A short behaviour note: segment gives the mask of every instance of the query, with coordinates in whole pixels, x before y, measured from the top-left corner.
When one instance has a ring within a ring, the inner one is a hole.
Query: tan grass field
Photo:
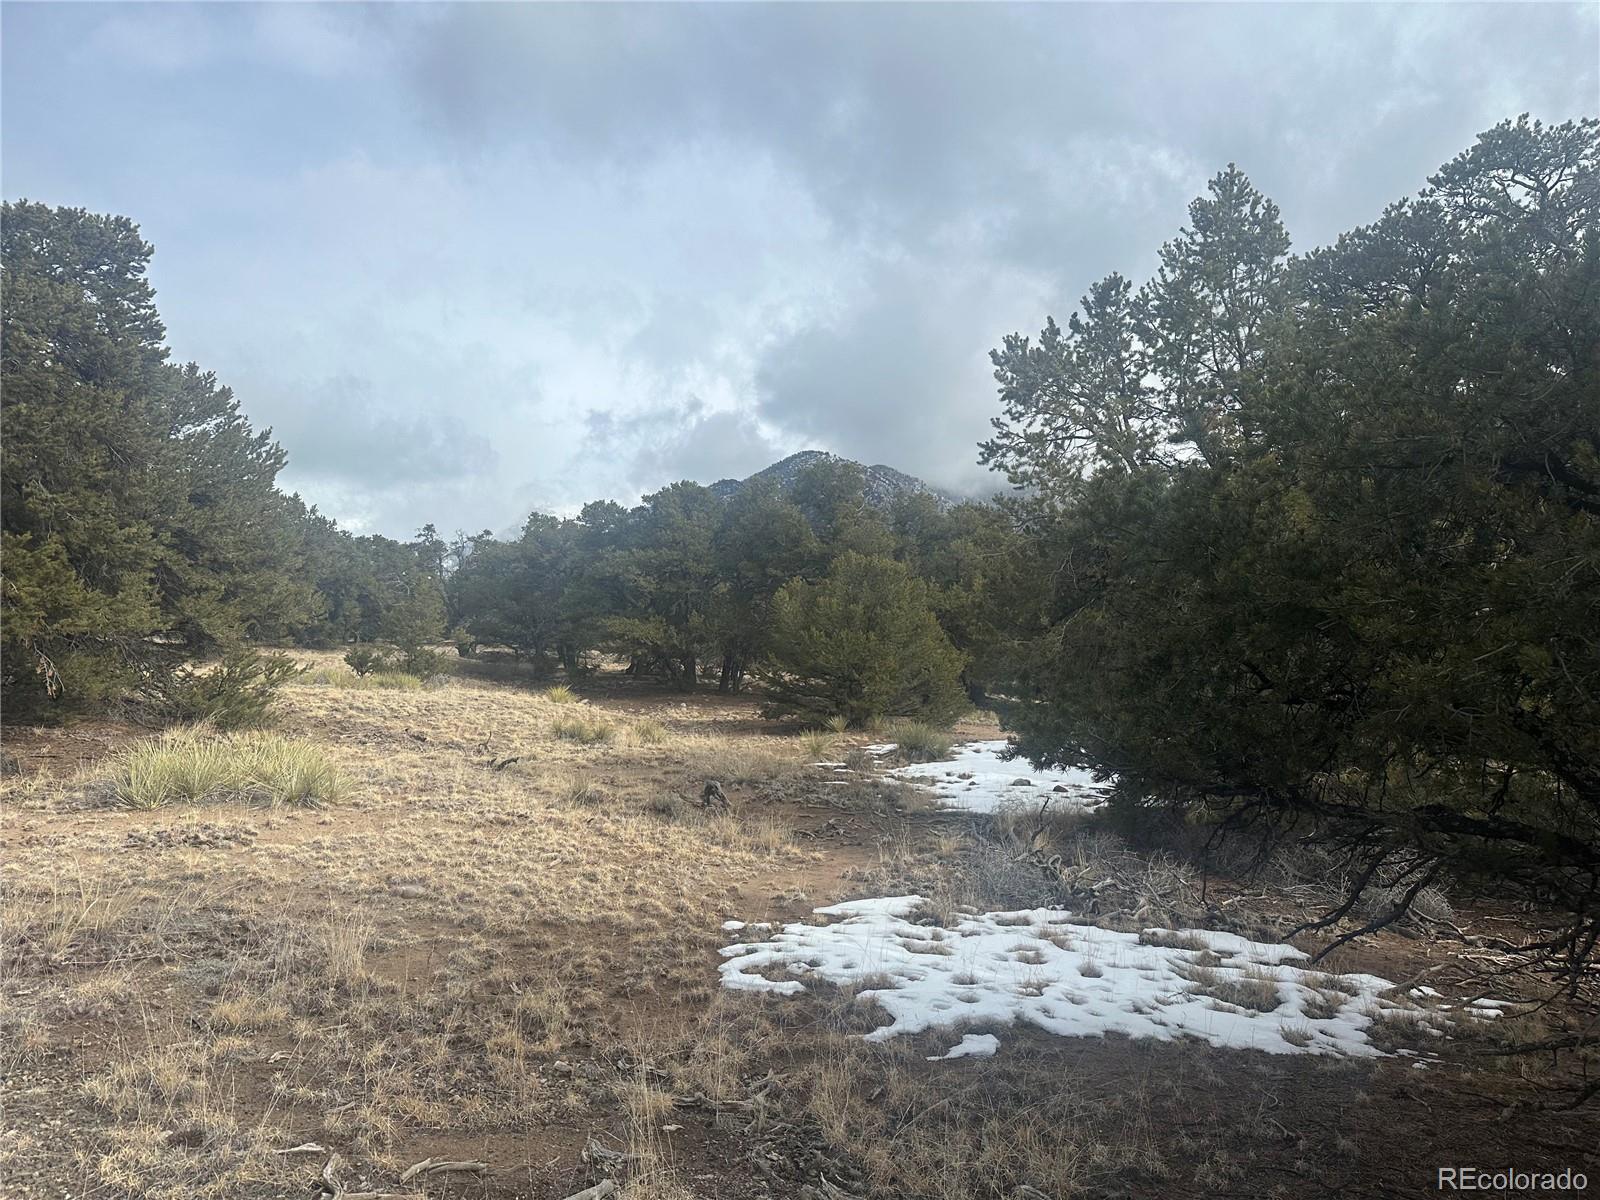
[[[1416,1072],[1404,1056],[1368,1064],[1114,1039],[1063,1039],[1016,1030],[993,1060],[926,1061],[946,1036],[861,1042],[874,1013],[846,992],[771,1001],[718,991],[720,922],[794,919],[842,898],[918,890],[939,905],[985,904],[1034,885],[1026,865],[977,843],[971,819],[932,811],[914,793],[863,773],[843,787],[809,764],[871,739],[767,725],[748,698],[682,697],[647,684],[604,677],[550,697],[517,669],[480,664],[429,687],[358,685],[331,655],[302,655],[319,670],[287,688],[274,729],[232,740],[204,729],[166,736],[101,723],[62,731],[6,730],[23,771],[5,780],[0,1189],[11,1197],[562,1197],[613,1178],[622,1197],[943,1197],[1432,1195],[1436,1165],[1595,1166],[1593,1114],[1540,1112],[1534,1067],[1483,1054],[1489,1034],[1449,1042],[1436,1069]],[[1447,982],[1468,969],[1443,942],[1387,935],[1343,954],[1336,967]],[[1127,895],[1165,904],[1153,867],[1100,834],[1064,828],[1051,833],[1089,876],[1112,871]],[[1212,880],[1213,910],[1271,929],[1278,897]],[[732,811],[703,810],[696,801],[706,780],[721,782]],[[1425,1037],[1404,1027],[1384,1032],[1402,1047]]]

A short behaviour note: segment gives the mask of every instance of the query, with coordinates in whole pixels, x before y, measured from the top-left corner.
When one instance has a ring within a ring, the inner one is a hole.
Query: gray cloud
[[[1029,323],[1042,308],[1044,287],[1040,280],[1015,273],[986,274],[963,262],[947,268],[904,262],[882,266],[861,298],[829,324],[807,327],[772,348],[764,357],[757,374],[758,411],[771,423],[864,461],[888,463],[956,491],[976,490],[983,481],[976,462],[976,442],[989,433],[991,378],[987,352],[1016,322]]]
[[[401,489],[459,479],[495,467],[497,454],[488,439],[468,427],[450,425],[437,413],[402,413],[385,405],[369,380],[350,376],[337,376],[295,389],[276,410],[275,438],[291,449],[294,475],[310,481],[329,480],[379,490]]]
[[[712,411],[697,397],[690,397],[685,403],[623,415],[608,411],[592,411],[585,416],[586,435],[583,452],[586,457],[617,462],[636,493],[643,494],[671,482],[686,479],[708,484],[724,478],[744,478],[794,449],[765,430],[752,412],[736,410]]]
[[[1278,202],[1301,249],[1372,217],[1496,121],[1524,110],[1554,121],[1600,109],[1600,18],[1593,4],[961,5],[130,5],[7,5],[0,113],[6,194],[131,214],[158,248],[152,272],[176,353],[218,371],[259,425],[273,425],[292,456],[286,481],[339,517],[401,535],[420,525],[509,528],[531,507],[568,511],[596,495],[627,500],[673,479],[742,475],[805,445],[890,464],[958,489],[982,485],[974,454],[995,407],[987,353],[1005,333],[1066,315],[1090,283],[1112,269],[1142,277],[1211,173],[1236,161]]]

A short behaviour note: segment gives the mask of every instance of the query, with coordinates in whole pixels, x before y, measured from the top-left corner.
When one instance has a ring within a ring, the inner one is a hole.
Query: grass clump
[[[117,804],[128,808],[151,809],[179,803],[214,803],[240,801],[272,805],[314,806],[334,802],[348,790],[348,780],[319,747],[307,742],[259,732],[214,737],[187,731],[143,743],[124,754],[114,771],[111,794]]]
[[[566,684],[562,684],[547,688],[543,694],[545,699],[552,703],[559,704],[571,704],[579,702],[579,698],[572,688]]]
[[[636,745],[660,745],[668,740],[668,729],[660,722],[649,717],[631,723],[628,730],[629,740]]]
[[[808,731],[800,735],[799,742],[806,758],[812,761],[828,760],[835,747],[835,735],[825,731]]]
[[[555,783],[555,789],[558,795],[569,804],[592,806],[604,803],[608,798],[607,793],[585,776],[577,774],[558,778]]]
[[[369,675],[362,682],[362,687],[385,690],[403,690],[408,691],[421,689],[425,682],[420,676],[397,671],[382,671]]]
[[[899,755],[909,762],[926,762],[943,760],[949,756],[953,743],[952,739],[948,733],[921,722],[905,722],[892,727],[891,734],[896,744]]]
[[[582,714],[560,716],[552,723],[551,730],[555,736],[588,745],[610,743],[616,737],[616,726],[603,718]]]
[[[1210,967],[1194,966],[1186,969],[1180,969],[1180,973],[1195,985],[1193,989],[1227,1005],[1263,1013],[1273,1012],[1280,1006],[1281,1000],[1277,980],[1271,973],[1252,967],[1241,973],[1233,970],[1220,970]]]

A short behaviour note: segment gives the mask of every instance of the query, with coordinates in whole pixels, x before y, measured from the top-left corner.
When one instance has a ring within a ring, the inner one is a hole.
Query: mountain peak
[[[959,501],[959,497],[932,486],[920,479],[883,464],[865,465],[824,450],[807,449],[795,453],[755,473],[743,480],[723,479],[709,485],[710,490],[726,499],[751,482],[762,480],[775,482],[780,492],[788,492],[804,470],[820,462],[837,462],[856,466],[863,472],[866,499],[874,508],[887,508],[902,494],[912,493],[929,495],[945,508]]]

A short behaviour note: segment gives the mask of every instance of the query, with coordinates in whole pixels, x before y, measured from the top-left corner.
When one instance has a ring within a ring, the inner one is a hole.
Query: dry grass
[[[837,740],[836,735],[830,732],[813,730],[803,732],[799,735],[798,742],[803,756],[812,761],[825,761],[831,759]]]
[[[8,848],[8,900],[0,914],[0,1066],[53,1073],[48,1090],[91,1108],[58,1144],[11,1142],[3,1150],[47,1178],[59,1162],[63,1188],[97,1187],[107,1195],[226,1197],[309,1192],[320,1164],[266,1153],[311,1137],[341,1148],[349,1187],[358,1172],[392,1190],[419,1129],[463,1144],[487,1129],[542,1130],[553,1122],[609,1122],[617,1097],[553,1066],[622,1045],[632,1008],[676,1038],[679,1004],[703,1005],[716,980],[707,969],[733,889],[817,857],[796,847],[784,822],[738,802],[733,814],[707,814],[692,806],[665,822],[645,810],[660,795],[694,791],[714,770],[727,788],[802,772],[788,738],[723,734],[693,710],[623,718],[597,706],[565,704],[522,688],[455,678],[437,690],[307,685],[286,689],[279,740],[194,733],[142,743],[108,767],[56,782],[5,780],[7,798],[26,790],[43,837]],[[260,809],[244,841],[188,838],[186,830],[218,828],[216,811],[193,807],[269,796],[332,797],[334,788],[299,786],[262,766],[283,745],[311,750],[345,782],[339,807],[316,812],[288,806]],[[74,1020],[108,1021],[112,1048],[91,1068],[70,1047]],[[77,797],[111,776],[126,796],[124,811],[84,811]],[[555,730],[567,715],[615,726],[611,740],[574,741]],[[671,1195],[680,1175],[665,1158],[661,1170],[629,1180],[637,1195]],[[522,759],[496,772],[491,761]]]
[[[334,687],[361,690],[421,690],[425,682],[418,676],[395,671],[373,672],[361,677],[347,668],[323,666],[315,668],[300,678],[299,682],[306,686]]]
[[[1275,1011],[1282,1003],[1279,984],[1271,973],[1253,967],[1242,970],[1197,965],[1182,969],[1180,973],[1194,984],[1194,990],[1226,1005],[1266,1013]]]
[[[953,743],[950,733],[921,722],[903,721],[890,726],[887,732],[889,738],[895,743],[897,755],[909,763],[939,761],[949,757]]]
[[[671,1069],[677,1088],[692,1095],[738,1099],[740,1076],[754,1076],[776,1059],[791,1104],[781,1119],[804,1118],[840,1160],[829,1171],[855,1194],[957,1198],[1042,1194],[1070,1196],[1117,1169],[1165,1180],[1169,1174],[1142,1105],[1106,1107],[1080,1091],[1057,1064],[1038,1063],[1029,1055],[991,1060],[982,1069],[929,1073],[921,1057],[930,1050],[904,1038],[876,1046],[861,1042],[864,1007],[846,993],[780,1005],[742,1003],[721,997]],[[1127,1057],[1136,1065],[1144,1049],[1130,1045]],[[946,1045],[960,1037],[955,1030],[940,1035]]]
[[[616,739],[617,727],[613,722],[602,717],[586,714],[559,715],[549,726],[554,736],[586,745],[609,743]]]
[[[257,804],[314,806],[337,801],[348,790],[348,781],[322,748],[307,741],[256,732],[218,736],[202,729],[182,731],[134,746],[115,763],[109,774],[113,802],[133,809],[153,809],[180,803],[248,802]]]
[[[481,1184],[484,1195],[567,1195],[595,1177],[560,1131],[577,1131],[634,1158],[616,1176],[634,1200],[741,1194],[769,1150],[801,1165],[770,1190],[795,1195],[821,1172],[856,1196],[956,1197],[1095,1193],[1184,1194],[1235,1174],[1281,1131],[1243,1110],[1262,1086],[1232,1087],[1207,1048],[1082,1042],[1063,1057],[1004,1040],[998,1059],[928,1064],[961,1030],[869,1046],[858,1037],[882,1018],[853,988],[791,1002],[719,993],[714,969],[722,919],[780,920],[851,892],[793,826],[815,827],[845,792],[889,834],[870,883],[931,896],[928,918],[953,920],[962,907],[1022,907],[1049,883],[1010,834],[984,830],[989,850],[944,823],[921,835],[889,817],[908,798],[893,789],[824,787],[795,736],[763,733],[741,712],[665,701],[647,711],[537,692],[521,677],[504,683],[455,676],[439,689],[314,685],[285,688],[281,739],[313,748],[346,782],[339,806],[315,812],[289,805],[223,814],[190,805],[83,811],[80,797],[105,770],[56,781],[6,779],[0,788],[33,804],[7,840],[7,901],[0,913],[0,1066],[10,1074],[6,1179],[18,1196],[215,1197],[311,1195],[323,1159],[270,1153],[311,1139],[340,1151],[344,1186],[405,1192],[398,1175],[426,1153],[494,1157],[498,1176]],[[1048,835],[1116,921],[1146,904],[1149,927],[1185,902],[1182,872],[1124,861],[1121,849],[1066,824]],[[729,791],[733,813],[707,813],[689,801],[710,778]],[[186,766],[201,805],[242,796],[204,782],[203,756]],[[574,739],[557,731],[567,719],[611,724],[610,739]],[[439,1180],[425,1194],[478,1194],[479,1181]],[[244,822],[251,836],[229,841],[190,833]],[[238,741],[198,733],[194,745],[237,746]],[[172,739],[146,742],[148,756],[173,750]],[[930,924],[925,947],[937,954],[943,932]]]

